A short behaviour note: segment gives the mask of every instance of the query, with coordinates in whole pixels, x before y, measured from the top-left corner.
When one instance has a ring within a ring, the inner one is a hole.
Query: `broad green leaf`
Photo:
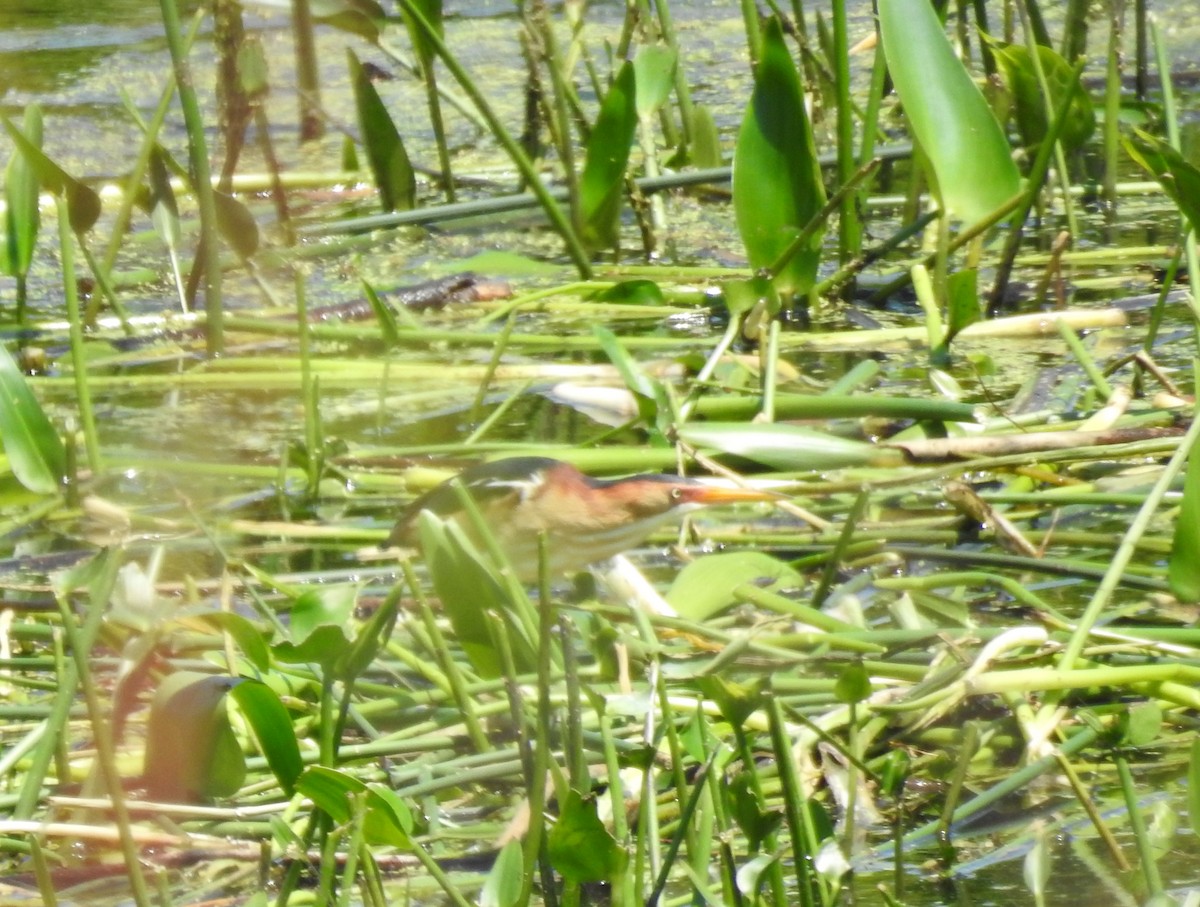
[[[690,562],[678,573],[665,597],[680,616],[689,620],[702,621],[737,602],[733,591],[745,583],[786,582],[802,583],[802,578],[787,564],[763,552],[750,550],[743,550],[707,555]]]
[[[840,671],[834,689],[834,696],[839,702],[848,703],[857,703],[866,700],[871,693],[871,682],[867,671],[861,662],[855,660]]]
[[[736,682],[719,675],[709,675],[698,679],[697,684],[703,694],[716,704],[723,718],[734,727],[742,727],[749,718],[763,706],[766,681],[764,677],[753,677],[743,682]]]
[[[654,115],[667,101],[673,88],[676,63],[676,54],[672,49],[659,45],[646,45],[639,48],[633,60],[635,75],[637,117],[644,120]]]
[[[338,824],[348,824],[355,816],[355,800],[361,800],[363,812],[363,835],[366,843],[376,845],[388,845],[405,848],[409,847],[413,821],[411,811],[396,793],[381,785],[365,783],[344,772],[322,766],[309,766],[299,777],[296,787],[299,792],[309,797]]]
[[[665,298],[659,285],[652,280],[644,279],[635,279],[620,282],[594,294],[589,298],[601,301],[633,305],[665,305]]]
[[[899,452],[876,448],[871,444],[842,438],[791,425],[705,422],[685,425],[679,428],[679,437],[687,444],[749,459],[775,469],[792,471],[825,469],[855,465],[896,465],[903,461]]]
[[[1019,177],[1006,137],[979,89],[956,56],[930,0],[878,0],[878,14],[881,39],[888,66],[914,136],[930,162],[942,205],[948,212],[970,224],[983,219],[1017,194],[1020,188]]]
[[[1174,200],[1180,211],[1190,224],[1193,231],[1200,235],[1200,170],[1183,158],[1181,154],[1168,144],[1140,130],[1136,130],[1133,139],[1124,139],[1125,147],[1130,156],[1159,181],[1168,195]]]
[[[159,686],[151,702],[146,734],[143,781],[152,798],[176,802],[191,802],[232,794],[240,785],[245,772],[244,760],[225,711],[224,695],[240,681],[236,678],[185,671],[170,674]]]
[[[287,663],[313,662],[321,665],[325,671],[334,672],[337,664],[350,649],[353,641],[349,631],[357,591],[357,587],[348,585],[307,588],[296,600],[291,611],[291,639],[277,642],[272,648],[276,658]]]
[[[231,688],[230,693],[251,729],[268,764],[280,785],[289,797],[294,793],[295,783],[303,769],[303,765],[292,722],[278,695],[267,685],[259,681],[245,679]]]
[[[43,410],[6,347],[0,344],[0,439],[13,473],[25,488],[40,494],[52,494],[60,490],[66,466],[66,456],[60,437]]]
[[[11,276],[25,275],[29,270],[40,224],[39,197],[40,186],[37,174],[23,153],[14,153],[9,160],[5,174],[5,208],[4,220],[5,240],[4,253],[0,258],[0,270]],[[42,119],[40,107],[32,103],[25,110],[23,130],[30,143],[40,150],[42,143]]]
[[[499,852],[486,878],[479,897],[479,907],[516,907],[520,904],[523,885],[524,864],[521,843],[517,840],[510,840]]]
[[[361,133],[361,137],[380,197],[381,205],[385,211],[408,210],[414,206],[416,193],[415,174],[400,136],[382,100],[353,51],[347,47],[347,56]]]
[[[770,18],[763,31],[762,53],[755,74],[755,87],[739,132],[733,166],[733,200],[738,228],[752,269],[769,269],[825,204],[825,194],[800,80],[776,18]],[[807,292],[813,286],[821,253],[823,228],[813,232],[805,248],[793,256],[774,278],[775,288],[784,299]]]
[[[689,150],[690,163],[698,169],[706,169],[722,167],[724,163],[720,138],[712,112],[706,105],[697,104],[693,107],[690,125],[691,144]]]
[[[1171,592],[1182,602],[1200,602],[1200,452],[1193,448],[1189,456],[1185,474],[1183,495],[1175,524],[1170,554],[1168,558],[1168,581]]]
[[[40,183],[54,194],[64,197],[68,205],[70,225],[75,233],[83,233],[90,229],[99,218],[101,211],[100,197],[96,192],[70,175],[45,154],[6,118],[0,117],[4,127]]]
[[[626,61],[605,96],[587,144],[585,161],[579,184],[579,228],[581,239],[592,250],[617,246],[619,234],[618,229],[626,170],[637,123],[635,76],[633,63]]]
[[[947,278],[948,302],[946,342],[947,346],[964,328],[983,319],[977,287],[977,271],[973,268],[964,268],[953,273]]]
[[[231,612],[207,610],[191,617],[201,622],[208,624],[216,629],[229,635],[250,663],[260,671],[267,671],[270,666],[270,654],[262,633],[251,621],[239,614]]]
[[[784,816],[783,809],[765,809],[762,799],[758,794],[754,780],[753,769],[737,772],[722,789],[725,795],[727,808],[747,838],[747,847],[750,852],[758,851],[766,838],[778,829]]]
[[[627,856],[598,818],[595,798],[584,799],[576,790],[570,790],[560,809],[559,817],[548,833],[547,846],[550,864],[568,881],[578,884],[613,880]]]
[[[460,528],[454,523],[441,520],[428,510],[420,514],[418,523],[421,545],[431,580],[454,630],[455,638],[477,673],[490,679],[502,674],[502,663],[488,626],[490,613],[501,615],[513,614],[514,608],[507,592],[484,563],[481,556]],[[524,638],[515,620],[509,624],[514,647],[514,656],[519,671],[531,670],[536,664],[533,641]]]
[[[1047,103],[1042,93],[1028,48],[1023,45],[1002,43],[984,35],[993,53],[1006,86],[1013,98],[1017,126],[1025,146],[1036,146],[1044,140],[1048,132]],[[1080,88],[1073,95],[1060,138],[1064,148],[1069,152],[1082,147],[1095,130],[1095,116],[1091,98]],[[1074,77],[1073,68],[1050,47],[1038,45],[1038,56],[1050,93],[1050,111],[1057,110]]]
[[[230,195],[214,190],[213,195],[217,230],[233,250],[243,259],[251,258],[259,247],[259,233],[257,224],[253,216],[245,205]]]
[[[1130,705],[1118,718],[1117,729],[1120,734],[1119,746],[1144,747],[1155,742],[1159,737],[1162,725],[1162,710],[1153,700]]]

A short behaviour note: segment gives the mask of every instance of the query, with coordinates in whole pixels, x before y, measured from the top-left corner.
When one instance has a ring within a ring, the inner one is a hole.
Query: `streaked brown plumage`
[[[486,523],[523,580],[535,579],[538,571],[538,537],[546,531],[550,571],[557,573],[577,570],[635,547],[659,526],[678,515],[712,504],[773,500],[779,496],[767,491],[718,486],[676,476],[645,474],[610,480],[590,478],[568,463],[548,458],[517,457],[471,467],[457,478],[475,499]],[[461,511],[458,495],[448,481],[415,500],[404,510],[384,547],[417,545],[417,516],[426,509],[445,519],[453,519],[477,542],[471,523]]]

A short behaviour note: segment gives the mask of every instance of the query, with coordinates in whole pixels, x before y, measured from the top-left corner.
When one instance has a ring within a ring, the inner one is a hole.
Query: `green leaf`
[[[292,722],[278,695],[267,685],[257,680],[243,679],[231,688],[230,694],[248,723],[268,764],[280,785],[289,797],[294,793],[295,783],[304,767]]]
[[[769,269],[825,204],[825,193],[799,77],[784,40],[778,19],[770,18],[763,31],[762,53],[756,70],[754,91],[738,135],[733,166],[733,199],[737,224],[752,269]],[[805,248],[791,258],[773,280],[777,291],[784,299],[807,292],[815,282],[824,229],[815,230]]]
[[[1048,134],[1047,106],[1027,46],[998,42],[984,34],[997,62],[1000,74],[1013,98],[1017,126],[1025,146],[1038,146]],[[1095,130],[1095,116],[1092,101],[1081,87],[1074,93],[1060,137],[1064,149],[1070,152],[1082,147]],[[1057,110],[1075,76],[1072,66],[1050,47],[1038,45],[1038,58],[1050,92],[1050,111]]]
[[[40,183],[54,194],[64,197],[68,205],[70,225],[75,233],[83,233],[90,229],[99,218],[101,211],[100,197],[95,191],[77,180],[60,167],[6,118],[0,116],[4,127]]]
[[[239,257],[246,259],[252,257],[259,247],[259,233],[257,223],[247,207],[232,196],[214,189],[213,196],[217,230]]]
[[[251,621],[239,614],[231,612],[206,610],[198,614],[189,616],[216,629],[229,635],[247,659],[257,670],[265,672],[270,669],[270,654],[262,632]]]
[[[353,613],[357,587],[349,585],[308,588],[296,599],[291,611],[291,639],[278,642],[272,648],[276,658],[287,663],[313,662],[321,665],[325,671],[332,672],[339,660],[349,651],[352,641],[348,629]]]
[[[652,280],[644,279],[634,279],[617,283],[612,286],[594,293],[590,298],[600,301],[632,305],[665,305],[665,298],[659,285]]]
[[[401,14],[404,19],[413,47],[422,63],[423,70],[427,72],[436,54],[435,50],[423,29],[401,8]],[[426,22],[430,24],[440,38],[443,34],[443,5],[441,0],[413,0],[414,5]]]
[[[415,174],[400,136],[382,100],[353,51],[347,47],[347,57],[355,98],[362,140],[380,197],[381,205],[384,211],[408,210],[414,206],[416,194]]]
[[[0,344],[0,438],[12,472],[25,488],[39,494],[53,494],[60,490],[66,467],[66,456],[60,437],[47,417],[7,349]]]
[[[862,663],[857,661],[849,664],[839,673],[834,689],[835,698],[840,702],[847,703],[857,703],[865,700],[871,695],[871,682],[867,671]]]
[[[977,288],[977,271],[973,268],[965,268],[952,273],[947,279],[948,303],[946,343],[947,346],[963,329],[983,318]]]
[[[1200,452],[1193,448],[1189,455],[1185,474],[1183,494],[1175,524],[1171,549],[1168,559],[1168,581],[1171,592],[1179,600],[1187,603],[1200,602]]]
[[[510,840],[499,852],[486,878],[479,897],[479,907],[517,907],[521,902],[521,895],[523,888],[524,865],[521,844],[519,840]]]
[[[384,786],[373,783],[368,785],[344,772],[321,766],[309,766],[299,777],[296,787],[299,792],[309,797],[338,824],[348,824],[355,816],[355,800],[361,800],[363,812],[363,833],[366,843],[374,845],[388,845],[405,848],[411,845],[410,834],[413,827],[412,813],[400,797]]]
[[[644,120],[654,115],[667,101],[673,88],[676,65],[676,54],[671,48],[659,45],[646,45],[639,48],[633,60],[636,90],[636,109],[638,118]]]
[[[593,333],[599,341],[602,350],[616,368],[629,391],[633,394],[640,418],[653,430],[652,440],[661,440],[669,430],[673,419],[673,411],[669,394],[662,381],[645,373],[640,364],[621,344],[618,338],[609,329],[593,323]]]
[[[441,520],[430,511],[423,511],[418,519],[420,541],[431,580],[455,632],[455,638],[477,673],[486,678],[499,677],[502,672],[502,663],[488,626],[488,612],[500,615],[514,614],[514,606],[505,590],[485,564],[472,543],[455,523]],[[530,670],[536,665],[535,646],[520,632],[519,621],[509,623],[518,671]]]
[[[576,790],[569,790],[558,819],[548,832],[547,843],[550,864],[569,882],[579,884],[612,880],[624,862],[625,854],[599,819],[595,798],[584,799]]]
[[[763,706],[766,680],[762,677],[754,677],[742,683],[732,681],[717,675],[708,675],[698,679],[697,684],[702,693],[716,704],[723,718],[732,726],[741,728],[750,717]]]
[[[151,702],[146,734],[143,781],[151,797],[174,802],[192,802],[231,794],[239,788],[245,772],[244,759],[229,722],[224,703],[225,694],[241,680],[231,677],[181,671],[169,675],[159,686]]]
[[[703,556],[689,563],[678,573],[665,597],[682,618],[694,621],[703,621],[737,602],[733,591],[745,583],[761,583],[768,580],[773,585],[781,581],[798,585],[802,584],[802,577],[787,564],[763,552],[750,550],[741,550]]]
[[[679,428],[679,439],[690,445],[745,458],[775,469],[791,471],[828,469],[856,465],[897,465],[903,460],[899,452],[877,448],[867,443],[846,439],[791,425],[706,422],[685,425]]]
[[[1140,130],[1135,130],[1134,138],[1122,140],[1129,155],[1158,180],[1166,192],[1175,202],[1195,233],[1200,234],[1200,171],[1170,145]]]
[[[633,64],[627,61],[623,65],[604,98],[586,147],[586,157],[579,184],[579,206],[578,217],[580,237],[590,249],[614,247],[618,244],[620,215],[626,170],[637,125],[636,84]]]
[[[1020,188],[1019,175],[1004,134],[982,94],[956,56],[930,0],[879,0],[878,11],[880,33],[888,67],[905,110],[912,134],[930,161],[941,202],[945,210],[971,224],[983,219],[1017,194]]]
[[[723,789],[728,809],[747,839],[747,847],[750,852],[758,851],[767,837],[774,833],[779,827],[784,816],[782,809],[767,810],[756,792],[752,770],[737,772]]]
[[[719,133],[711,110],[705,105],[697,104],[693,107],[690,125],[691,144],[689,150],[690,163],[698,169],[718,168],[724,166],[724,161]]]
[[[40,186],[37,174],[24,154],[16,153],[10,157],[5,174],[5,238],[4,253],[0,258],[0,270],[11,276],[25,275],[29,270],[40,224],[39,197]],[[42,143],[42,119],[40,107],[32,103],[25,110],[23,129],[31,144],[40,150]]]
[[[1116,728],[1120,734],[1119,743],[1124,746],[1144,747],[1153,743],[1159,736],[1162,724],[1162,710],[1155,702],[1148,701],[1130,705],[1119,717]]]
[[[151,153],[148,165],[149,193],[148,199],[152,221],[155,230],[173,253],[179,249],[181,242],[181,233],[177,203],[162,151],[156,146]]]

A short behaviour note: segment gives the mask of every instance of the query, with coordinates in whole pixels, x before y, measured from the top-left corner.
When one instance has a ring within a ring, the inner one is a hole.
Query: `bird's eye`
[[[673,487],[670,491],[670,497],[674,500],[678,500],[682,498],[683,493],[681,489],[677,487]]]

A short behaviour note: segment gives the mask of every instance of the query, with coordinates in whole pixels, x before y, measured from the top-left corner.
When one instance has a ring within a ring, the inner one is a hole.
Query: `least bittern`
[[[457,478],[477,503],[486,524],[523,581],[533,581],[539,573],[539,534],[546,533],[549,570],[553,573],[573,572],[636,547],[656,528],[680,514],[713,504],[775,500],[780,496],[768,491],[715,485],[700,480],[660,474],[641,474],[619,479],[599,479],[588,476],[568,463],[548,458],[518,457],[470,467]],[[430,510],[442,518],[455,520],[477,544],[477,534],[462,508],[458,494],[448,481],[419,497],[404,510],[384,547],[416,544],[416,520],[422,510]]]

